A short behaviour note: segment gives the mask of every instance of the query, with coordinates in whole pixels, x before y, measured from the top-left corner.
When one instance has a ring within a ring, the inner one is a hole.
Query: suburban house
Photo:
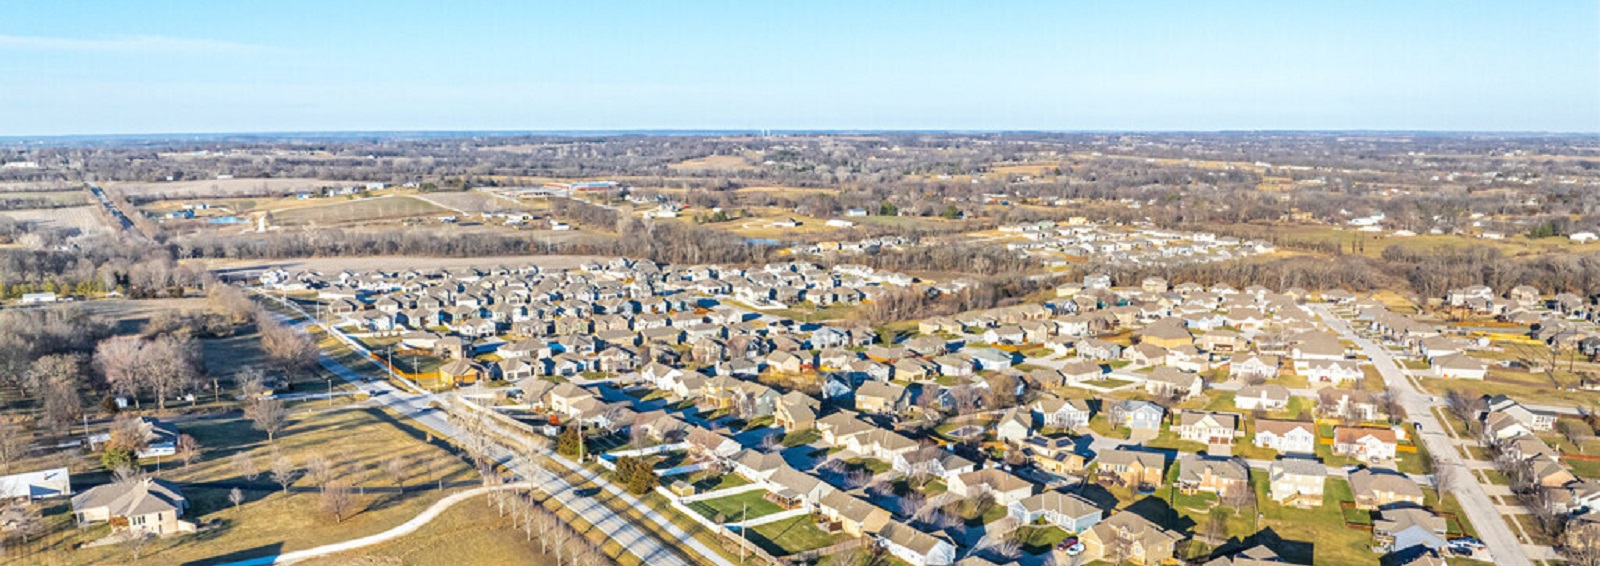
[[[1179,416],[1179,424],[1175,427],[1180,439],[1212,445],[1232,445],[1236,437],[1243,437],[1245,430],[1240,426],[1242,420],[1238,414],[1197,411],[1183,411]]]
[[[1290,393],[1287,387],[1275,385],[1249,385],[1242,388],[1235,394],[1234,403],[1236,407],[1242,410],[1261,410],[1272,411],[1286,408],[1289,400]]]
[[[1133,512],[1124,511],[1113,514],[1081,535],[1080,540],[1085,546],[1085,551],[1079,558],[1085,563],[1101,560],[1111,563],[1132,562],[1138,564],[1157,564],[1173,557],[1176,543],[1185,537],[1179,532],[1165,529]]]
[[[1422,504],[1424,495],[1418,484],[1407,476],[1391,470],[1367,468],[1350,473],[1348,478],[1355,504],[1358,509],[1376,509],[1399,503]]]
[[[1156,367],[1146,378],[1145,387],[1146,392],[1153,395],[1169,396],[1181,399],[1186,399],[1199,395],[1203,389],[1203,381],[1198,374],[1185,372],[1170,366]]]
[[[1030,436],[1033,422],[1032,414],[1024,407],[1012,407],[1004,412],[994,426],[996,437],[1003,441],[1018,443],[1022,442]]]
[[[1176,485],[1182,492],[1191,494],[1199,492],[1222,494],[1241,489],[1249,489],[1249,469],[1238,459],[1210,457],[1193,454],[1184,454],[1178,458],[1179,473]]]
[[[1269,497],[1280,504],[1301,507],[1316,507],[1322,505],[1325,485],[1328,474],[1326,466],[1316,460],[1292,458],[1273,461],[1269,467]]]
[[[1461,354],[1452,354],[1430,359],[1430,366],[1440,377],[1454,379],[1466,379],[1481,380],[1485,379],[1488,369],[1487,365],[1480,360]]]
[[[974,498],[986,493],[990,494],[998,505],[1008,506],[1015,502],[1020,501],[1032,495],[1033,484],[1014,475],[995,468],[989,468],[956,475],[948,480],[948,488],[950,493],[966,498]]]
[[[1064,399],[1051,395],[1044,395],[1037,399],[1032,406],[1033,416],[1042,427],[1068,429],[1087,426],[1092,415],[1088,404],[1082,399]]]
[[[893,414],[901,412],[911,406],[911,396],[905,386],[887,382],[870,380],[861,384],[855,391],[854,400],[856,410],[864,413],[881,414]]]
[[[1244,379],[1260,378],[1264,379],[1276,376],[1279,368],[1279,361],[1276,356],[1251,354],[1246,354],[1233,357],[1229,364],[1229,374],[1231,378]]]
[[[1255,434],[1253,444],[1258,447],[1273,449],[1281,453],[1314,453],[1317,440],[1315,425],[1309,422],[1257,419],[1255,427]]]
[[[1110,414],[1110,419],[1113,423],[1129,427],[1134,430],[1159,431],[1165,411],[1162,407],[1151,402],[1139,400],[1126,400],[1113,405]]]
[[[1391,460],[1395,458],[1398,448],[1397,434],[1393,429],[1370,427],[1344,427],[1335,427],[1332,449],[1333,453],[1371,462]]]
[[[1399,552],[1421,546],[1434,550],[1443,550],[1447,545],[1447,521],[1427,509],[1414,507],[1382,509],[1377,519],[1373,521],[1373,538],[1379,547],[1392,552]]]
[[[817,512],[821,517],[837,526],[847,534],[853,537],[859,537],[879,533],[892,519],[892,515],[886,510],[842,491],[835,490],[822,497],[817,506]]]
[[[1120,485],[1131,487],[1146,486],[1158,486],[1164,481],[1166,456],[1160,453],[1117,449],[1110,449],[1098,455],[1097,462],[1099,467],[1100,479],[1105,480],[1108,476]]]
[[[891,520],[877,534],[879,545],[891,554],[913,566],[947,566],[955,562],[957,547],[946,536],[926,533],[909,525]]]
[[[138,535],[146,534],[159,536],[183,532],[193,532],[195,524],[181,519],[189,505],[178,486],[172,482],[151,478],[144,478],[136,481],[100,485],[71,498],[71,504],[76,522],[80,525],[108,522],[114,532],[126,532]]]
[[[1087,459],[1077,452],[1076,444],[1071,437],[1048,438],[1040,436],[1035,436],[1030,438],[1024,447],[1024,451],[1036,467],[1048,473],[1060,475],[1071,475],[1082,474],[1088,463]]]
[[[1102,510],[1092,502],[1078,495],[1052,491],[1035,495],[1010,503],[1007,508],[1010,516],[1025,525],[1042,522],[1054,525],[1070,533],[1081,533],[1091,528],[1101,520]]]

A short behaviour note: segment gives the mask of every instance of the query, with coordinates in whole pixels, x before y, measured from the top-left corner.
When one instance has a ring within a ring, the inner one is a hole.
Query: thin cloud
[[[269,51],[269,47],[257,45],[205,39],[198,39],[153,35],[133,35],[94,39],[6,35],[0,33],[0,49],[116,53],[160,53],[175,54],[236,53]]]

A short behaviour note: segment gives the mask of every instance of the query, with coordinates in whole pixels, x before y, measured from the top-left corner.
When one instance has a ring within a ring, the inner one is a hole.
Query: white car
[[[1068,556],[1077,556],[1083,553],[1086,548],[1082,542],[1078,542],[1069,546],[1065,551]]]

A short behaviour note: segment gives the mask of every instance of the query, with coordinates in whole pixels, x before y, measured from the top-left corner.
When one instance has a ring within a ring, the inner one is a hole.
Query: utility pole
[[[748,503],[743,503],[742,505],[740,533],[741,533],[741,564],[744,562],[747,551],[747,545],[748,545],[746,532],[748,527],[744,525],[745,521],[747,520],[748,508]]]

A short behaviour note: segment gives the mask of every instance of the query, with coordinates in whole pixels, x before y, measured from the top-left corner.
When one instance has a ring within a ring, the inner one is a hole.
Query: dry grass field
[[[191,506],[187,519],[215,527],[194,535],[165,538],[146,544],[136,561],[130,548],[121,544],[84,549],[76,546],[106,535],[107,527],[74,528],[64,502],[51,507],[46,516],[50,531],[25,548],[9,548],[0,564],[213,564],[317,546],[381,532],[404,522],[451,491],[437,489],[439,479],[457,486],[477,484],[473,469],[446,450],[427,441],[429,434],[385,411],[361,409],[296,414],[274,444],[243,419],[211,419],[182,423],[182,431],[195,437],[204,446],[203,458],[187,468],[170,460],[163,465],[162,477],[180,483]],[[315,454],[332,461],[340,479],[353,485],[353,512],[341,522],[319,511],[319,490],[301,477],[285,492],[265,474],[275,451],[291,459],[301,468]],[[376,466],[359,466],[360,462],[380,462],[396,456],[409,464],[404,491],[395,490],[395,481]],[[263,473],[253,480],[241,475],[230,463],[233,454],[245,453]],[[242,487],[247,500],[236,509],[227,499],[230,488]]]
[[[669,168],[676,170],[754,170],[759,168],[749,164],[746,160],[746,156],[717,155],[691,159],[670,165]]]
[[[330,181],[308,178],[239,178],[235,179],[210,179],[155,183],[133,182],[110,182],[103,185],[106,189],[117,189],[128,195],[153,194],[175,199],[186,198],[222,198],[244,194],[251,194],[264,188],[273,192],[307,191],[327,186],[341,186],[353,184],[347,181]]]
[[[514,205],[509,201],[475,191],[464,192],[437,192],[418,195],[414,197],[446,207],[470,213],[496,212],[511,210],[519,210],[524,207]]]
[[[455,212],[409,196],[388,196],[353,200],[322,205],[274,211],[272,222],[279,225],[293,226],[314,225],[318,226],[426,216],[451,215]]]
[[[487,496],[479,496],[456,504],[418,531],[402,538],[359,550],[302,562],[306,566],[380,565],[421,566],[440,564],[471,564],[479,566],[511,566],[554,563],[554,559],[541,554],[539,541],[527,541],[527,535],[513,524],[513,518],[488,509]]]
[[[80,206],[50,209],[36,209],[5,211],[0,211],[0,217],[4,217],[27,223],[37,223],[44,226],[60,228],[74,228],[86,233],[101,231],[108,229],[101,221],[93,206]]]

